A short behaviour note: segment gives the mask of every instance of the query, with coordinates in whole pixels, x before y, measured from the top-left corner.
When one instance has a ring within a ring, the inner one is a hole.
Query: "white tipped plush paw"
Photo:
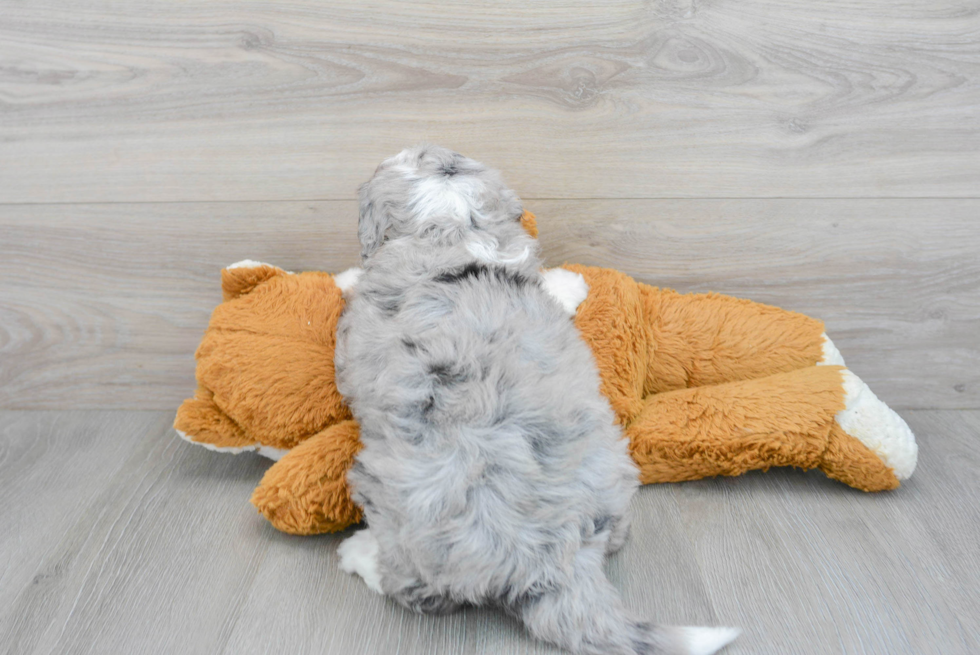
[[[381,585],[381,577],[378,564],[379,545],[369,529],[362,529],[340,544],[337,551],[340,557],[340,569],[348,573],[360,575],[370,589],[380,594],[383,593]]]
[[[578,307],[587,297],[589,288],[582,275],[562,268],[554,268],[543,271],[543,285],[546,291],[560,303],[563,308],[570,316],[574,316]]]
[[[845,366],[844,360],[840,352],[825,333],[821,335],[823,339],[822,348],[822,357],[821,361],[817,362],[817,365],[832,365]]]
[[[918,450],[914,435],[903,419],[876,396],[866,384],[849,370],[843,370],[843,382],[845,393],[845,408],[836,415],[836,422],[846,433],[860,441],[879,456],[886,465],[892,469],[896,477],[900,480],[908,479],[916,468]]]

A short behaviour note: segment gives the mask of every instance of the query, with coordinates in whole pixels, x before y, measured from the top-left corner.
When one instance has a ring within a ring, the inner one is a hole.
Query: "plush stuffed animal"
[[[915,439],[905,422],[848,369],[819,321],[797,313],[717,294],[682,294],[641,284],[614,270],[567,264],[563,275],[588,284],[586,298],[569,299],[577,328],[594,353],[604,392],[623,427],[643,483],[676,482],[779,466],[820,469],[828,476],[865,492],[892,489],[913,473],[918,455]],[[277,529],[296,534],[313,534],[341,530],[362,518],[346,486],[346,474],[359,450],[358,427],[335,386],[333,361],[337,321],[344,307],[343,291],[357,279],[354,271],[335,276],[319,272],[292,274],[267,264],[245,261],[222,270],[224,302],[216,308],[196,356],[198,391],[179,408],[174,426],[182,438],[220,452],[256,451],[278,461],[266,472],[251,501]],[[524,226],[536,237],[535,217],[527,213]]]

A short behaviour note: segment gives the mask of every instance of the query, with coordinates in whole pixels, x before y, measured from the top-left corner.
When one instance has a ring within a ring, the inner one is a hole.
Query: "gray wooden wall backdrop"
[[[500,168],[540,219],[547,258],[618,267],[644,281],[683,290],[717,290],[821,316],[850,364],[888,403],[905,408],[979,408],[980,391],[980,13],[975,0],[813,2],[806,0],[471,2],[247,2],[242,0],[0,1],[0,409],[174,409],[194,388],[192,352],[217,301],[220,266],[251,256],[295,269],[339,270],[356,262],[354,193],[379,160],[420,139],[443,143]]]

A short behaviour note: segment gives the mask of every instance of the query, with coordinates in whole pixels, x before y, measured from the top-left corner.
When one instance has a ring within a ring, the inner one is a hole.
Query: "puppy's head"
[[[524,232],[520,223],[523,211],[520,200],[505,184],[499,173],[473,160],[439,146],[421,145],[406,150],[382,162],[371,179],[360,187],[359,193],[360,211],[358,233],[364,260],[369,257],[388,240],[412,237],[435,244],[450,245],[466,242],[501,244]]]

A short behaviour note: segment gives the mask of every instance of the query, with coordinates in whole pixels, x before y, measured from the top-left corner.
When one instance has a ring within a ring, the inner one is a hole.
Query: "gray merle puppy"
[[[519,617],[534,636],[581,654],[713,653],[736,636],[733,630],[705,628],[657,628],[630,616],[603,571],[604,557],[622,546],[629,530],[629,502],[638,484],[637,471],[607,400],[601,395],[595,362],[568,315],[584,296],[582,276],[543,277],[537,244],[521,226],[522,205],[497,172],[444,148],[419,145],[385,161],[360,191],[359,233],[364,271],[350,289],[348,303],[339,324],[335,363],[338,386],[360,424],[363,448],[347,478],[369,526],[341,544],[342,569],[360,574],[371,588],[418,612],[449,612],[463,604],[493,604]]]

